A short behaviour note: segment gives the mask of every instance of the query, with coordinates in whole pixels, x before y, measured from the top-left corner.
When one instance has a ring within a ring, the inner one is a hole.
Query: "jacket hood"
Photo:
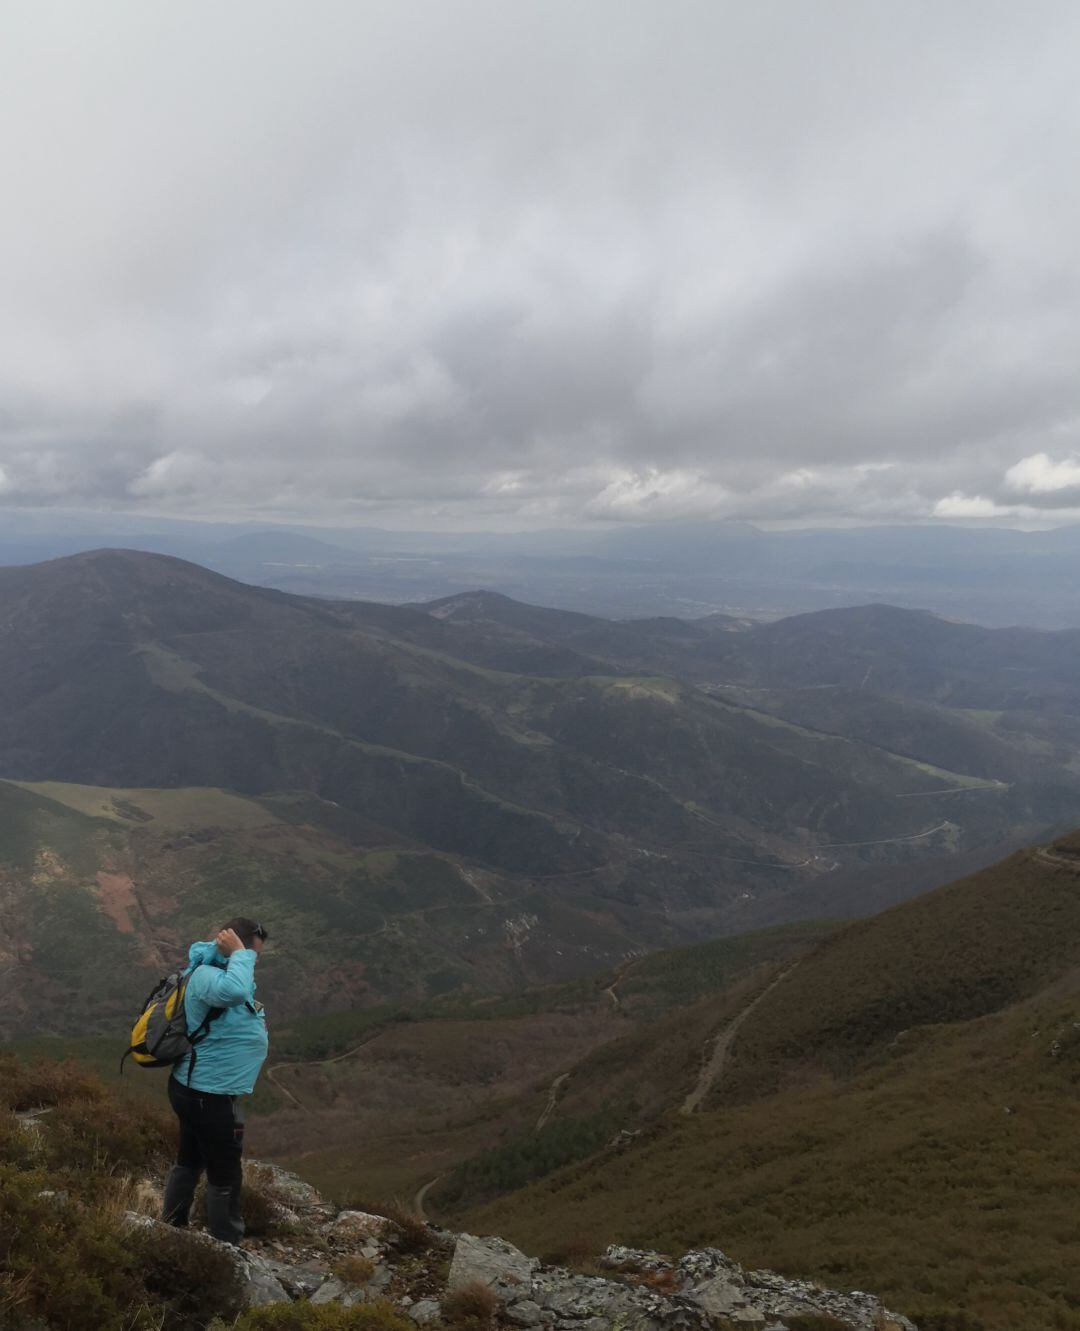
[[[211,964],[219,966],[227,965],[226,960],[218,950],[214,941],[200,941],[194,943],[190,946],[188,956],[190,968],[203,964]]]

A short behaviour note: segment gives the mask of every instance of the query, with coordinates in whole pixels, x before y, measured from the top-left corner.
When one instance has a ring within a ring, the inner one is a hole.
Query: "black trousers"
[[[175,1078],[169,1077],[169,1100],[179,1120],[180,1138],[176,1162],[166,1183],[163,1219],[176,1226],[186,1226],[198,1180],[205,1170],[207,1180],[206,1198],[208,1227],[213,1236],[228,1242],[236,1242],[243,1237],[244,1229],[240,1206],[244,1128],[243,1115],[235,1097],[209,1093],[185,1086]]]

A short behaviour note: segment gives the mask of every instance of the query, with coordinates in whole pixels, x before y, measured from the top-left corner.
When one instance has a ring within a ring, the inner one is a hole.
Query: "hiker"
[[[184,1005],[189,1035],[206,1029],[192,1051],[174,1066],[169,1082],[169,1100],[180,1121],[179,1151],[165,1187],[163,1219],[174,1226],[186,1227],[198,1179],[206,1170],[206,1210],[209,1232],[217,1239],[236,1244],[244,1235],[241,1202],[244,1114],[238,1098],[251,1093],[267,1054],[268,1042],[263,1006],[255,1000],[254,966],[268,934],[261,925],[242,916],[227,922],[212,942],[195,942],[189,950],[189,977]]]

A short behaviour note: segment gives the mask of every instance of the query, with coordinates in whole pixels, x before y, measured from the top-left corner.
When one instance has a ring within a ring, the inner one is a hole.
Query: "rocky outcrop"
[[[540,1263],[501,1238],[454,1234],[429,1225],[424,1246],[383,1217],[353,1210],[336,1211],[309,1185],[277,1167],[253,1165],[251,1174],[290,1220],[288,1237],[247,1240],[241,1249],[194,1232],[196,1239],[230,1254],[245,1307],[299,1300],[351,1307],[385,1298],[420,1327],[442,1325],[442,1299],[477,1282],[490,1288],[500,1301],[499,1326],[506,1329],[527,1328],[555,1331],[708,1331],[739,1327],[784,1331],[789,1318],[811,1314],[829,1318],[853,1331],[917,1331],[907,1319],[889,1311],[875,1295],[859,1291],[843,1293],[767,1271],[747,1271],[715,1247],[691,1252],[677,1260],[656,1252],[610,1246],[598,1262],[603,1274],[584,1274]],[[129,1212],[128,1224],[154,1226],[160,1221]]]
[[[609,1247],[599,1264],[611,1272],[610,1277],[579,1275],[561,1268],[544,1268],[501,1239],[479,1239],[469,1234],[457,1238],[450,1283],[453,1287],[455,1269],[461,1280],[481,1279],[505,1299],[507,1320],[516,1327],[554,1327],[558,1331],[605,1331],[608,1327],[631,1331],[664,1331],[668,1328],[707,1329],[722,1325],[783,1328],[785,1317],[809,1314],[829,1316],[855,1331],[916,1331],[908,1320],[887,1310],[876,1296],[857,1291],[845,1294],[764,1271],[747,1272],[718,1249],[697,1250],[676,1262],[658,1253],[619,1247]]]
[[[242,1306],[248,1308],[289,1301],[291,1296],[275,1272],[275,1264],[260,1255],[250,1253],[232,1245],[223,1243],[198,1230],[188,1230],[190,1240],[227,1254],[234,1265],[235,1279]],[[123,1217],[124,1223],[132,1228],[156,1229],[168,1234],[170,1228],[158,1220],[129,1210]]]

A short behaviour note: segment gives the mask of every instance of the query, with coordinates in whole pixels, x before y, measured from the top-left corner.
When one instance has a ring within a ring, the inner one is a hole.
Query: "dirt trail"
[[[549,1089],[548,1101],[536,1124],[535,1131],[539,1132],[543,1128],[553,1112],[556,1106],[559,1088],[570,1078],[570,1072],[566,1072],[555,1078]]]
[[[276,1075],[279,1070],[290,1068],[310,1068],[334,1064],[350,1058],[382,1036],[388,1033],[386,1029],[381,1029],[370,1035],[358,1044],[342,1053],[325,1059],[308,1061],[286,1062],[275,1064],[266,1070],[267,1079],[297,1107],[309,1113],[314,1112],[306,1105],[286,1086],[279,1081]]]
[[[614,1010],[620,1010],[622,1005],[616,990],[632,969],[645,960],[648,954],[633,957],[618,968],[610,985],[602,992],[611,999]]]
[[[712,1052],[702,1068],[695,1086],[681,1106],[680,1112],[685,1115],[693,1114],[700,1106],[721,1075],[733,1041],[743,1023],[763,1001],[795,968],[796,962],[776,976],[765,989],[728,1023],[717,1035]]]
[[[424,1220],[428,1222],[429,1218],[425,1210],[425,1203],[427,1195],[432,1188],[447,1176],[444,1174],[440,1174],[422,1186],[415,1195],[413,1209]]]

